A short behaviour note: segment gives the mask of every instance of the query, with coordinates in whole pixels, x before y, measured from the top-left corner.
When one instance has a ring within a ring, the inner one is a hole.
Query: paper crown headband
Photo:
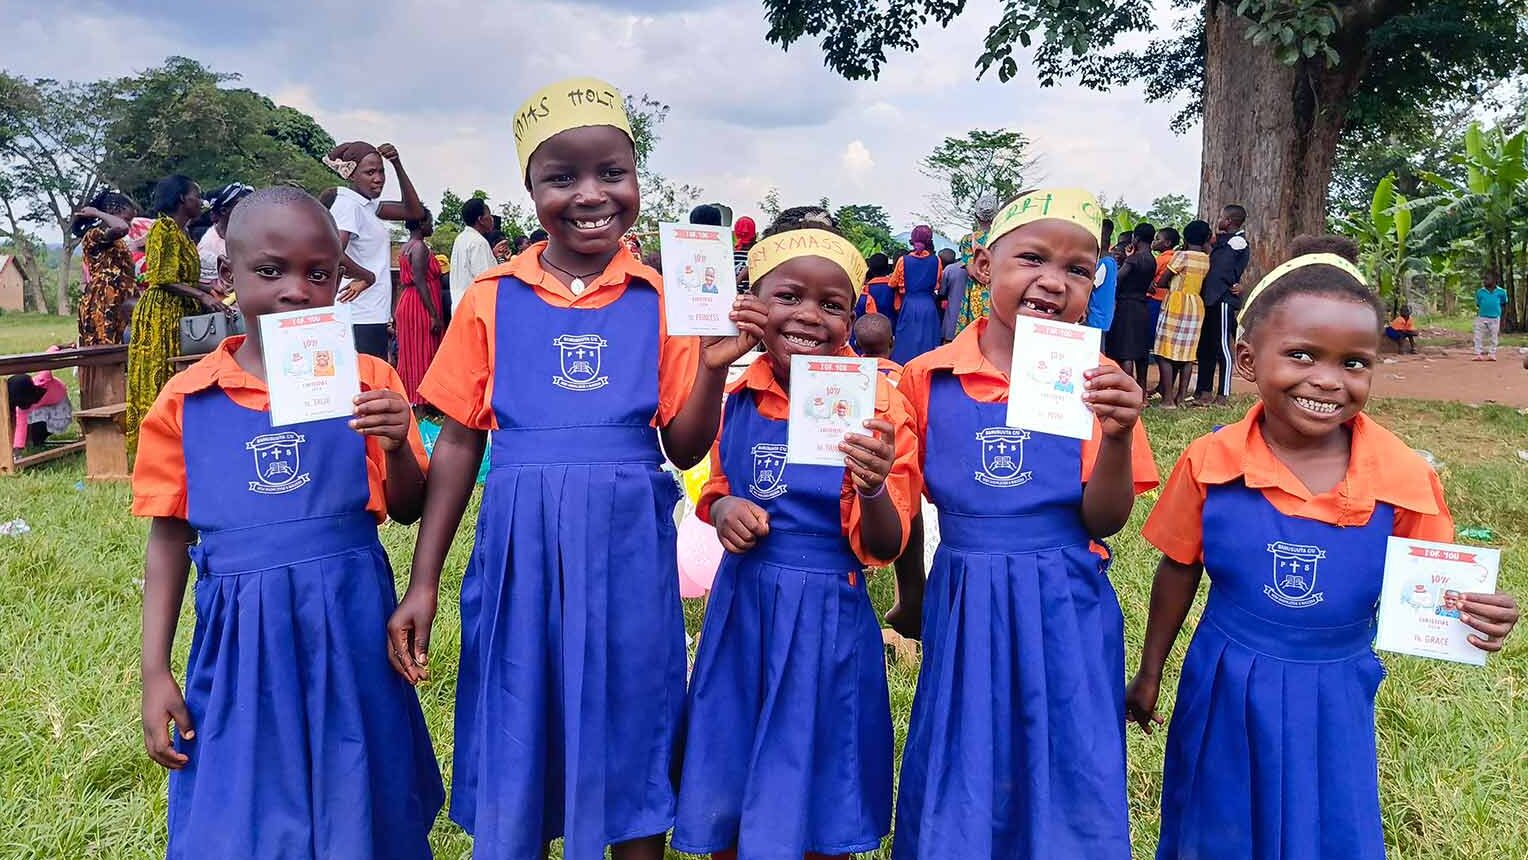
[[[989,248],[1005,234],[1027,224],[1046,219],[1062,220],[1082,226],[1097,240],[1102,230],[1102,211],[1094,195],[1080,188],[1049,188],[1033,190],[1005,205],[994,218],[984,243]]]
[[[826,259],[840,267],[848,276],[857,298],[861,289],[868,266],[856,247],[846,239],[828,231],[808,228],[784,232],[758,240],[748,253],[748,266],[750,282],[757,283],[770,271],[789,260],[807,256],[816,256]]]
[[[1254,303],[1266,290],[1283,277],[1298,269],[1313,265],[1325,265],[1338,268],[1366,287],[1368,283],[1361,271],[1348,260],[1336,254],[1323,252],[1302,255],[1291,259],[1278,266],[1262,278],[1248,295],[1237,318],[1239,323]]]
[[[634,139],[620,91],[604,81],[588,77],[563,80],[544,87],[524,102],[514,115],[513,130],[522,177],[526,176],[530,159],[538,147],[557,134],[571,129],[589,126],[607,125],[619,129],[630,139]]]

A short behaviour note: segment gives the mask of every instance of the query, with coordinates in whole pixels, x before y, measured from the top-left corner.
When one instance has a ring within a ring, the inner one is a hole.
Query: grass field
[[[166,776],[141,751],[137,675],[141,564],[146,525],[129,518],[127,485],[82,485],[82,463],[76,458],[0,481],[0,522],[23,516],[34,530],[28,536],[0,539],[0,618],[12,649],[0,676],[0,858],[149,858],[163,855]],[[1528,635],[1522,633],[1483,670],[1386,654],[1390,677],[1379,693],[1379,745],[1385,828],[1393,857],[1414,860],[1528,857],[1528,808],[1519,795],[1528,781]],[[1490,527],[1505,555],[1502,588],[1528,596],[1528,465],[1516,453],[1528,447],[1528,418],[1509,408],[1395,401],[1374,404],[1372,413],[1416,447],[1428,449],[1441,461],[1449,500],[1460,526]],[[452,700],[459,637],[455,597],[471,540],[471,510],[448,563],[432,655],[433,680],[420,692],[440,758],[449,780]],[[1112,574],[1124,608],[1131,669],[1140,643],[1155,556],[1138,535],[1153,496],[1143,498],[1130,525],[1113,543],[1118,558]],[[1131,813],[1137,855],[1152,856],[1165,733],[1148,736],[1129,733]],[[1239,410],[1151,413],[1147,424],[1163,475],[1188,441],[1235,417]],[[0,354],[40,348],[54,338],[66,338],[73,322],[0,316]],[[904,737],[917,668],[894,664],[890,676],[898,739]],[[438,858],[466,858],[471,850],[466,836],[442,817],[433,834]],[[390,525],[381,534],[397,568],[405,570],[415,530]],[[890,578],[873,578],[872,596],[882,609],[889,603]],[[192,624],[187,611],[176,651],[182,666]],[[699,625],[698,601],[686,608],[692,631]],[[1169,673],[1162,700],[1171,706],[1175,673]]]

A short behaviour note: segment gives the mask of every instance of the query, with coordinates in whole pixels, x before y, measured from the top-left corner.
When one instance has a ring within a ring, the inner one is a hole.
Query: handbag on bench
[[[232,313],[216,312],[183,317],[180,321],[179,331],[180,355],[200,355],[212,352],[227,336],[245,333],[244,321],[238,311]]]

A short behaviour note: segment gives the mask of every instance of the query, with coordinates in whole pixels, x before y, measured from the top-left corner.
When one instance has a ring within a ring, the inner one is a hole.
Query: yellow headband
[[[865,261],[856,247],[846,239],[828,231],[817,229],[799,229],[785,232],[758,240],[748,253],[749,280],[756,284],[770,271],[789,260],[806,256],[817,256],[835,263],[847,274],[856,297],[859,295],[867,268]]]
[[[1337,268],[1348,274],[1361,284],[1367,286],[1367,282],[1361,271],[1348,260],[1333,253],[1322,252],[1302,255],[1291,259],[1280,265],[1263,277],[1247,297],[1237,318],[1239,322],[1243,319],[1255,300],[1277,281],[1295,270],[1312,265],[1325,265]]]
[[[1002,208],[994,218],[984,243],[989,249],[1001,237],[1019,227],[1039,220],[1052,219],[1073,223],[1087,230],[1097,242],[1102,229],[1102,211],[1094,195],[1080,188],[1036,189],[1012,201]]]
[[[572,78],[548,85],[527,99],[514,114],[513,129],[522,176],[527,174],[530,158],[537,148],[558,133],[579,127],[607,125],[618,129],[634,140],[620,91],[608,83],[594,78]]]

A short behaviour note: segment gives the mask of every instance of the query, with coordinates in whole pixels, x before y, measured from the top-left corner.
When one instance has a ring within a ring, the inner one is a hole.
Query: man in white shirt
[[[450,260],[451,284],[451,308],[454,313],[471,285],[478,276],[497,263],[486,235],[493,230],[493,217],[485,201],[479,198],[473,198],[464,202],[461,211],[461,217],[464,228],[454,241]]]

